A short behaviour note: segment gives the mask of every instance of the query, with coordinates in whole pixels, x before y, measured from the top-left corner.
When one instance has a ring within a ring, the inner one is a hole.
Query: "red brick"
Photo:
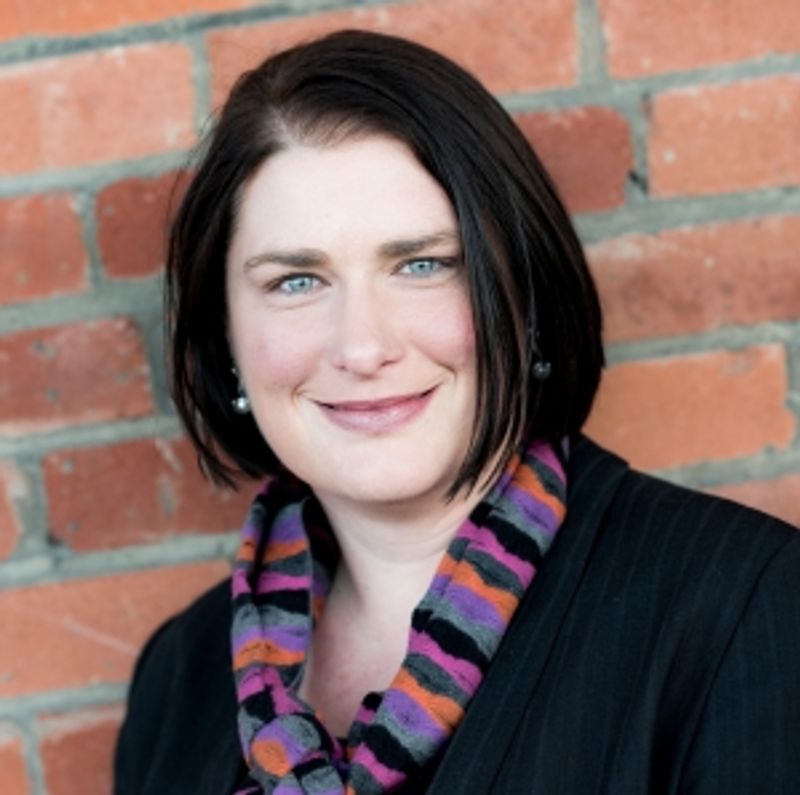
[[[588,247],[587,251],[603,302],[606,340],[612,342],[700,332],[735,324],[746,325],[769,321],[793,321],[800,315],[800,216],[773,216],[669,230],[653,235],[634,234],[604,241]]]
[[[218,533],[237,528],[243,523],[252,498],[253,486],[238,493],[215,488],[199,474],[194,450],[184,438],[139,440],[95,448],[87,448],[55,452],[44,458],[43,467],[49,510],[50,534],[77,551],[114,548],[135,544],[155,543],[171,536],[193,532]]]
[[[800,179],[800,76],[778,76],[729,84],[686,88],[663,93],[652,100],[649,145],[650,189],[655,196],[701,195],[796,184]]]
[[[73,424],[93,423],[149,415],[153,410],[148,368],[139,331],[130,319],[117,318],[23,331],[0,338],[0,361],[14,377],[0,381],[0,437],[18,436],[51,430]]]
[[[58,3],[51,0],[24,0],[24,2],[7,2],[0,5],[0,40],[23,36],[53,36],[85,34],[129,25],[150,23],[187,14],[233,10],[258,5],[258,0],[146,0],[133,3],[119,1]]]
[[[0,791],[9,795],[31,795],[33,790],[27,774],[21,739],[13,729],[0,724]]]
[[[73,197],[65,194],[50,194],[0,200],[0,305],[84,291],[87,286],[87,274],[88,258],[82,241],[80,221],[75,211]]]
[[[370,29],[415,39],[451,57],[473,72],[494,92],[508,92],[571,85],[577,80],[577,43],[575,25],[575,0],[549,0],[522,4],[514,0],[420,0],[410,2],[356,8],[270,22],[265,24],[214,31],[208,35],[209,56],[212,67],[213,102],[215,107],[221,104],[236,77],[271,54],[288,46],[342,28]]]
[[[191,58],[187,49],[177,43],[121,47],[8,67],[0,71],[0,106],[4,111],[0,119],[0,172],[8,175],[46,169],[55,169],[158,154],[186,148],[194,142],[194,97],[191,79]]]
[[[181,181],[178,173],[170,172],[155,178],[128,179],[109,185],[97,195],[98,240],[104,269],[109,276],[116,278],[143,277],[153,275],[163,267],[165,257],[168,221],[181,195]]]
[[[8,558],[14,552],[23,533],[22,521],[17,507],[19,502],[30,498],[30,484],[24,474],[10,461],[0,460],[0,561]]]
[[[609,67],[613,75],[620,77],[647,75],[768,56],[777,53],[791,54],[800,49],[800,25],[796,0],[685,0],[600,0],[599,4],[603,22]]]
[[[724,485],[708,489],[712,493],[725,497],[778,517],[795,526],[800,527],[800,473],[793,473],[772,479],[751,481]]]
[[[3,642],[0,646],[0,698],[28,695],[54,689],[84,687],[90,685],[125,682],[129,677],[135,660],[146,638],[170,615],[181,609],[207,588],[227,575],[230,567],[223,561],[209,561],[15,589],[0,590],[0,624],[3,628]]]
[[[40,750],[48,795],[111,795],[113,787],[112,774],[114,748],[123,713],[122,706],[90,709],[71,713],[44,716],[40,721]]]
[[[621,206],[625,201],[625,187],[629,172],[634,167],[628,124],[620,114],[610,108],[598,107],[583,107],[554,112],[523,114],[516,117],[517,122],[553,177],[569,209],[573,212],[605,210]]]
[[[635,466],[648,470],[743,457],[771,447],[785,449],[791,445],[796,431],[796,418],[785,406],[787,390],[787,369],[785,351],[780,345],[768,344],[735,351],[719,351],[618,364],[607,370],[593,411],[586,428],[587,433],[625,457]]]

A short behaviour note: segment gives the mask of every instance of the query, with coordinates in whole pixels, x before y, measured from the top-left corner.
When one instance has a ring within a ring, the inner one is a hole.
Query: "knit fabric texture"
[[[239,732],[248,773],[234,794],[319,795],[370,795],[398,791],[441,754],[461,719],[565,515],[566,479],[564,453],[543,442],[533,442],[514,455],[498,480],[458,530],[441,561],[428,590],[412,615],[406,656],[389,687],[382,693],[367,693],[344,742],[330,735],[318,714],[297,696],[315,623],[321,614],[339,558],[338,546],[320,506],[307,486],[285,475],[270,479],[256,498],[242,532],[232,580],[233,602],[232,649],[239,708]]]

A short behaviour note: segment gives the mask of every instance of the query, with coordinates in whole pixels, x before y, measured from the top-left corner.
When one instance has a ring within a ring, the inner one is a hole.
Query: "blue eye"
[[[308,293],[315,289],[319,283],[319,279],[313,275],[303,274],[296,275],[283,278],[275,285],[275,289],[280,292],[287,295],[295,295]]]
[[[402,273],[414,276],[425,277],[433,275],[439,272],[445,268],[447,263],[439,259],[425,258],[408,261],[400,269]]]

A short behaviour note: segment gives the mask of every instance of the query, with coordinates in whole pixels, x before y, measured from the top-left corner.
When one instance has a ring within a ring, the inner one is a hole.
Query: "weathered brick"
[[[49,528],[53,537],[79,551],[114,548],[135,544],[154,543],[179,534],[198,532],[219,533],[240,527],[245,517],[252,497],[253,487],[243,488],[241,494],[215,488],[199,474],[194,451],[186,438],[137,440],[101,447],[59,451],[44,457],[43,468],[49,511]]]
[[[796,431],[796,418],[785,406],[788,382],[785,350],[779,344],[764,344],[737,351],[721,350],[697,354],[623,363],[610,367],[605,373],[595,406],[586,428],[587,433],[625,457],[635,466],[649,470],[743,457],[771,447],[785,449],[791,445]]]
[[[194,95],[191,80],[191,59],[188,50],[180,44],[148,44],[109,49],[6,67],[0,71],[0,172],[9,175],[45,169],[55,169],[151,155],[183,149],[194,142]]]
[[[800,76],[777,76],[722,85],[709,85],[668,91],[653,98],[650,108],[651,127],[648,144],[651,189],[654,196],[701,195],[787,185],[800,182]]]
[[[158,625],[228,573],[228,562],[212,561],[157,568],[145,571],[99,576],[93,578],[0,591],[0,624],[3,628],[3,642],[0,646],[0,698],[19,696],[57,689],[126,681],[143,643]],[[44,645],[48,653],[41,654]]]
[[[444,53],[472,71],[494,92],[508,92],[571,85],[577,80],[577,42],[575,24],[576,12],[574,0],[522,3],[512,0],[419,0],[412,2],[355,8],[275,21],[264,24],[213,31],[208,36],[209,57],[212,67],[213,105],[220,106],[235,78],[245,70],[253,67],[270,54],[291,45],[342,28],[371,29],[415,39]]]
[[[82,241],[80,221],[75,211],[74,198],[68,194],[31,195],[0,201],[0,304],[8,304],[84,291],[88,283],[87,277],[88,257]]]
[[[104,0],[100,2],[82,2],[60,3],[49,0],[24,0],[24,2],[7,2],[0,5],[0,40],[24,36],[53,36],[85,34],[135,24],[151,23],[187,14],[232,10],[258,5],[258,0],[150,0],[132,3],[121,0]]]
[[[30,485],[27,478],[12,461],[0,459],[0,561],[6,559],[14,552],[23,533],[23,527],[17,506],[19,502],[30,498]]]
[[[39,720],[40,750],[48,795],[110,795],[113,789],[112,776],[114,748],[123,713],[122,706],[112,706],[44,716]]]
[[[130,319],[114,318],[24,331],[0,337],[0,361],[13,377],[0,379],[0,436],[22,436],[29,433],[42,432],[73,424],[100,422],[147,415],[153,410],[148,368],[139,331]]]
[[[573,212],[608,210],[624,204],[626,181],[634,163],[628,125],[625,119],[613,109],[602,107],[580,107],[562,111],[522,114],[516,117],[516,121],[533,146],[556,183],[569,209]]]
[[[182,181],[176,172],[170,172],[155,178],[132,178],[109,185],[98,194],[96,206],[99,248],[104,269],[109,276],[117,278],[143,277],[153,275],[162,268],[165,260],[167,228],[172,211],[176,208],[182,192]]]
[[[681,0],[600,0],[599,4],[607,47],[608,66],[613,75],[623,78],[696,68],[709,65],[763,57],[778,53],[792,54],[800,48],[800,27],[796,0],[719,0],[715,1]]]
[[[632,234],[588,246],[587,251],[603,302],[606,340],[612,342],[700,332],[735,324],[746,325],[769,321],[794,321],[800,313],[800,216],[772,216],[668,230],[652,235]]]
[[[9,726],[0,723],[0,791],[9,795],[32,795],[32,786],[27,773],[23,752],[22,742],[16,731]]]
[[[792,473],[771,479],[757,479],[745,482],[724,485],[707,489],[712,493],[725,497],[778,517],[795,526],[800,528],[800,473]]]

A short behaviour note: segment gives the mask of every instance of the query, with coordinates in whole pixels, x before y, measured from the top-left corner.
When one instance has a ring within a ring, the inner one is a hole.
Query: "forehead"
[[[243,191],[232,248],[248,249],[262,245],[286,247],[299,246],[326,248],[348,241],[379,244],[399,236],[419,236],[457,227],[454,211],[443,188],[421,165],[405,144],[384,135],[346,140],[329,146],[293,145],[278,152],[261,165]]]

